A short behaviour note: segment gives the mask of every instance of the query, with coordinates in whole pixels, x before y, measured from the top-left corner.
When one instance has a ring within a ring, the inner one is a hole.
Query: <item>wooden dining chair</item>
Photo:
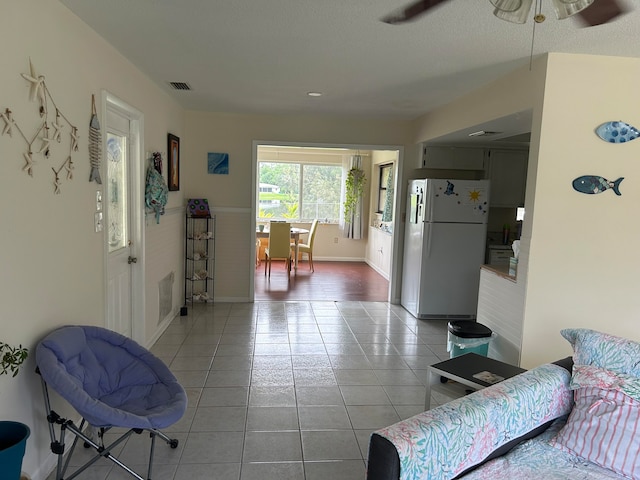
[[[274,259],[284,259],[286,262],[287,273],[290,277],[291,264],[290,231],[291,227],[290,223],[280,222],[270,222],[269,241],[268,245],[265,249],[265,277],[267,274],[267,267],[268,269],[268,275],[270,279],[271,267],[271,261]]]
[[[309,264],[309,269],[314,273],[313,260],[313,246],[318,223],[318,219],[314,219],[311,225],[308,238],[307,243],[298,243],[298,253],[305,253],[307,256]],[[295,255],[295,244],[292,244],[291,246],[294,257]]]

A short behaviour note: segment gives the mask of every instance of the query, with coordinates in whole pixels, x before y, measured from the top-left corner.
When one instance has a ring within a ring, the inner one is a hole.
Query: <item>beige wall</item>
[[[404,148],[411,145],[411,122],[319,117],[248,115],[212,113],[190,111],[185,114],[185,133],[182,162],[182,169],[185,186],[185,197],[207,197],[218,219],[216,274],[216,299],[223,301],[247,301],[250,297],[255,270],[253,257],[254,241],[252,211],[254,199],[255,161],[253,157],[253,142],[303,143],[310,145],[342,146],[347,145],[369,149],[376,146],[397,146],[410,153],[404,158],[408,162],[416,162],[413,152],[416,148]],[[364,241],[345,240],[340,236],[336,225],[322,225],[318,232],[317,244],[329,239],[339,238],[341,257],[364,259]],[[227,152],[230,157],[230,175],[208,175],[206,161],[208,152]],[[323,256],[327,253],[319,250],[316,254]]]
[[[22,0],[2,9],[0,28],[8,42],[3,51],[0,79],[0,109],[9,108],[27,137],[32,138],[39,123],[36,104],[28,101],[29,85],[19,74],[28,72],[30,57],[38,74],[45,75],[47,86],[59,108],[79,130],[79,150],[72,155],[75,168],[72,181],[63,178],[61,195],[54,195],[52,167],[58,168],[68,154],[67,136],[63,135],[63,143],[54,145],[49,160],[36,153],[32,179],[23,171],[25,143],[14,127],[12,137],[0,135],[0,153],[3,183],[0,192],[0,220],[2,224],[0,262],[2,266],[0,300],[3,307],[0,319],[0,341],[23,345],[33,349],[40,338],[55,327],[64,324],[83,324],[104,325],[105,320],[103,248],[103,235],[95,233],[93,224],[97,183],[89,183],[88,128],[91,111],[91,95],[95,94],[99,109],[102,89],[106,89],[143,113],[145,149],[166,151],[166,132],[182,135],[182,110],[149,79],[58,2],[46,0]],[[35,355],[31,356],[17,378],[0,377],[0,418],[21,421],[29,425],[32,431],[28,444],[23,469],[36,480],[43,479],[53,466],[39,380],[34,373]],[[181,265],[182,245],[177,249],[162,237],[160,228],[166,225],[163,218],[159,227],[151,220],[146,229],[147,248],[145,337],[150,340],[158,330],[157,281]],[[171,193],[169,207],[183,206],[182,192]],[[75,413],[63,407],[60,413],[76,420]],[[40,149],[40,141],[35,141],[34,148]]]
[[[640,77],[640,60],[628,58],[551,54],[549,58],[536,169],[532,177],[535,184],[535,208],[530,217],[530,246],[524,326],[522,360],[523,366],[530,367],[548,359],[572,353],[569,346],[558,333],[561,328],[584,327],[596,329],[640,341],[640,297],[637,293],[637,267],[640,263],[640,226],[636,220],[640,191],[638,187],[640,172],[640,141],[613,145],[600,140],[594,133],[595,128],[606,121],[621,120],[638,125],[637,105],[640,101],[640,93],[635,85]],[[610,180],[625,177],[620,188],[623,196],[616,196],[611,190],[595,195],[580,194],[572,189],[572,180],[584,174],[600,175]],[[530,202],[527,198],[527,217]]]

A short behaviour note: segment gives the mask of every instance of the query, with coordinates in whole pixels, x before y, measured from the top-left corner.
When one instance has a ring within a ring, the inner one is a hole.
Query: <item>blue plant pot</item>
[[[25,452],[27,440],[30,434],[30,428],[22,423],[10,421],[0,421],[0,472],[2,472],[2,478],[8,480],[20,480],[22,466],[22,462]]]

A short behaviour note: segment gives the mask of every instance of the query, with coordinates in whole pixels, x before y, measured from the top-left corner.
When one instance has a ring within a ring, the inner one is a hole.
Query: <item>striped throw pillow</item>
[[[640,344],[631,340],[588,329],[565,329],[560,333],[572,344],[574,365],[570,388],[574,390],[575,405],[565,426],[551,442],[552,445],[630,478],[640,480]]]
[[[574,454],[601,466],[633,479],[640,479],[640,403],[632,398],[617,390],[603,389],[596,387],[585,387],[575,391],[575,405],[565,426],[550,443],[555,447],[569,453]]]

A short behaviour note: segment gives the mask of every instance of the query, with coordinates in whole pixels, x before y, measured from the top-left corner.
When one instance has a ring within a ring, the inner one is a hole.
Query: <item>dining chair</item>
[[[314,219],[311,225],[310,229],[307,243],[298,243],[298,252],[307,254],[309,265],[309,269],[314,273],[313,260],[313,249],[314,241],[318,223],[318,219]],[[291,247],[293,251],[293,255],[295,255],[295,245],[292,243]]]
[[[291,227],[290,223],[282,222],[271,222],[269,232],[269,241],[268,245],[265,249],[265,277],[267,274],[267,267],[268,269],[268,275],[270,279],[271,267],[271,263],[273,259],[284,259],[286,262],[287,273],[290,277],[291,264],[290,231]]]

